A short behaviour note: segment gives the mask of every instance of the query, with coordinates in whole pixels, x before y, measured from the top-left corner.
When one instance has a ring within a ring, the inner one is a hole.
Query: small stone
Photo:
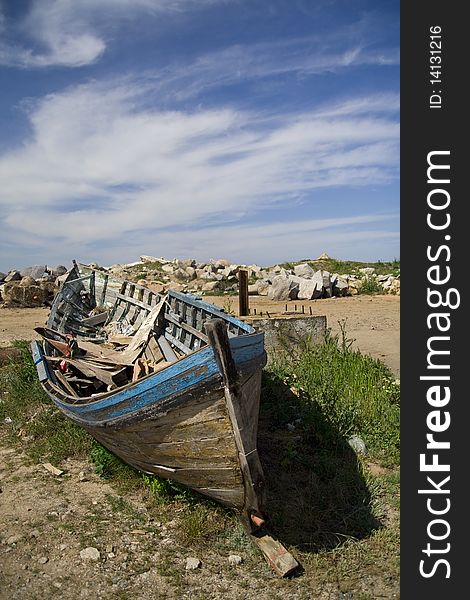
[[[7,539],[6,541],[7,545],[12,545],[18,543],[22,538],[22,536],[18,534],[17,535],[13,535],[8,538]]]
[[[65,472],[57,468],[50,463],[43,463],[43,465],[42,466],[51,473],[56,476],[60,476]]]
[[[38,563],[41,564],[45,564],[47,563],[49,559],[47,557],[43,556],[38,559]]]
[[[200,568],[202,564],[200,559],[193,557],[188,557],[186,560],[186,564],[185,569],[188,570],[194,570]]]
[[[365,456],[368,454],[366,446],[363,440],[358,436],[352,436],[348,441],[348,443],[353,450],[358,454]]]
[[[228,560],[229,564],[235,566],[240,565],[243,561],[242,557],[238,555],[229,555]]]
[[[80,482],[85,482],[89,481],[89,479],[85,473],[84,471],[81,471],[78,476],[79,483]]]
[[[35,529],[30,532],[30,538],[37,538],[41,535],[40,534],[39,530]]]
[[[80,556],[83,560],[87,560],[98,561],[100,558],[100,553],[98,549],[93,547],[88,547],[80,551]]]

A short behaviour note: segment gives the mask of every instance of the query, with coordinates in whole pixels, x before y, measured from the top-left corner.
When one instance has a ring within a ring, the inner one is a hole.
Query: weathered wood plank
[[[165,319],[170,322],[177,325],[180,328],[187,332],[192,334],[197,337],[203,341],[207,344],[208,342],[208,338],[205,334],[183,320],[180,320],[171,313],[165,313]]]
[[[171,347],[167,339],[163,335],[158,337],[157,343],[166,361],[170,362],[174,362],[178,359],[174,351]]]
[[[164,336],[166,340],[172,343],[175,347],[176,351],[179,350],[183,355],[187,355],[191,353],[192,351],[176,337],[167,331],[166,330]],[[181,332],[181,329],[176,330],[180,332]]]
[[[79,322],[83,325],[94,326],[104,323],[107,319],[109,315],[109,311],[99,313],[83,319]]]
[[[284,577],[293,574],[300,566],[296,560],[279,541],[275,539],[264,530],[258,535],[254,534],[250,535],[250,539],[255,543],[262,552],[268,562],[273,569],[279,576]]]
[[[245,500],[244,511],[247,526],[251,527],[252,523],[250,519],[252,514],[262,517],[262,512],[265,502],[265,491],[264,476],[256,446],[256,441],[252,435],[252,428],[240,388],[236,366],[231,352],[226,323],[221,319],[214,319],[206,323],[205,327],[225,384],[225,398],[239,455],[245,486]]]

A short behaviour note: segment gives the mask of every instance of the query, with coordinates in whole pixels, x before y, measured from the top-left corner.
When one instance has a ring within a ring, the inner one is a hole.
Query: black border
[[[465,186],[467,171],[467,135],[470,141],[467,113],[469,101],[464,90],[468,87],[467,44],[470,27],[463,14],[464,3],[430,1],[423,3],[401,3],[401,277],[401,378],[402,406],[401,429],[402,436],[401,481],[401,598],[409,599],[425,598],[429,600],[467,596],[467,538],[469,531],[467,510],[470,493],[467,485],[470,457],[470,441],[469,394],[470,368],[468,364],[470,329],[465,312],[470,269],[466,266],[470,233],[466,217],[466,203],[470,204]],[[442,556],[450,562],[450,578],[445,579],[446,569],[442,564],[433,576],[426,579],[419,574],[419,563],[425,556],[422,551],[428,540],[426,529],[431,518],[426,508],[426,497],[417,493],[426,483],[426,475],[419,471],[419,454],[426,451],[426,417],[431,409],[426,400],[427,383],[419,380],[420,375],[426,374],[427,358],[427,340],[431,334],[426,323],[426,317],[432,311],[427,304],[427,270],[431,264],[426,255],[427,245],[437,246],[441,245],[444,233],[431,230],[426,224],[428,184],[426,175],[428,151],[450,149],[450,164],[451,224],[445,234],[450,234],[451,259],[446,263],[442,258],[441,265],[450,265],[452,276],[448,286],[459,289],[461,300],[459,308],[451,310],[450,351],[451,400],[448,407],[451,417],[451,425],[446,435],[452,445],[447,455],[450,462],[450,493],[451,507],[446,517],[451,527],[449,538],[450,551]],[[442,91],[442,109],[429,109],[429,99],[432,89],[430,82],[429,27],[437,25],[442,28],[442,86],[436,87]]]

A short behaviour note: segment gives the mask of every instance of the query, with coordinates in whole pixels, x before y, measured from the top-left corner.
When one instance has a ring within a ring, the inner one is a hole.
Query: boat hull
[[[83,427],[102,444],[133,467],[181,483],[242,513],[250,524],[251,515],[260,515],[264,504],[264,480],[256,446],[262,368],[265,364],[264,335],[242,321],[195,296],[170,290],[165,298],[131,282],[118,282],[93,270],[84,274],[75,263],[53,304],[45,329],[39,331],[45,340],[32,342],[32,352],[41,385],[58,408],[75,423]],[[100,346],[104,330],[96,324],[119,323],[135,331],[123,352]],[[154,365],[152,371],[142,374],[135,363],[143,356]],[[127,383],[120,384],[105,370],[107,366],[119,374],[126,373]],[[75,379],[89,386],[73,388],[70,383]],[[59,362],[67,365],[61,373]],[[135,373],[130,378],[128,365]]]

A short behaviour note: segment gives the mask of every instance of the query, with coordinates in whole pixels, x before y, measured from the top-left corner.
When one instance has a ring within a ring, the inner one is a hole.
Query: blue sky
[[[240,263],[270,265],[282,261],[315,258],[323,251],[336,258],[369,261],[399,259],[399,1],[353,0],[0,0],[0,271],[36,264],[69,264],[72,258],[106,265],[137,260],[140,255],[206,259],[224,257]]]

